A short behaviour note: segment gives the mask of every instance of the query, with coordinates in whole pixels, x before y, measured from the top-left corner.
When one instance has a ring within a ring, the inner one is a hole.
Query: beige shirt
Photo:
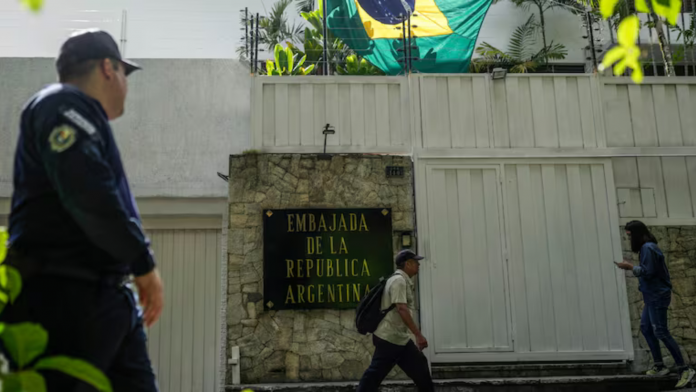
[[[395,275],[389,278],[386,284],[381,303],[381,309],[384,310],[393,304],[406,304],[413,318],[415,308],[415,295],[414,284],[410,277],[402,270],[397,270]],[[374,333],[374,335],[391,343],[398,345],[406,345],[411,338],[410,331],[395,308],[385,316]]]

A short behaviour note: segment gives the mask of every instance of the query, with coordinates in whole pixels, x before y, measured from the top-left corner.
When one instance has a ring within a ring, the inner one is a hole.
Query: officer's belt
[[[53,276],[74,279],[112,286],[119,286],[125,282],[125,277],[117,275],[107,275],[94,271],[53,263],[42,262],[31,257],[15,249],[9,248],[5,264],[18,270],[23,279],[26,280],[36,276]]]

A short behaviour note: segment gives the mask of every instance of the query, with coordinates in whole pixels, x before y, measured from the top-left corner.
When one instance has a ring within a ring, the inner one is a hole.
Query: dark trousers
[[[375,346],[375,351],[370,366],[365,372],[358,387],[357,392],[376,392],[384,379],[389,373],[396,364],[413,380],[417,387],[419,392],[433,392],[434,388],[428,365],[427,359],[424,355],[410,339],[406,346],[396,345],[381,339],[373,335],[373,342]]]
[[[9,305],[0,316],[0,321],[8,323],[31,322],[40,324],[48,333],[48,346],[43,356],[64,355],[86,360],[104,372],[111,382],[114,392],[157,392],[158,388],[147,352],[146,337],[141,319],[137,309],[133,292],[125,286],[100,284],[78,280],[45,276],[34,276],[24,281],[24,287],[15,304]],[[48,392],[91,392],[96,390],[84,383],[58,372],[42,371],[47,383]]]
[[[682,355],[679,346],[669,332],[667,317],[669,302],[659,304],[645,304],[641,319],[641,331],[644,336],[651,351],[655,364],[659,366],[663,364],[661,349],[659,341],[662,341],[674,359],[677,367],[681,369],[686,366]]]

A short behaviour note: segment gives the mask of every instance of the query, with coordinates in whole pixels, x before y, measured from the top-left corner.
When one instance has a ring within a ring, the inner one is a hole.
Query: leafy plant
[[[297,6],[298,12],[302,13],[303,12],[310,12],[315,9],[314,8],[315,4],[315,0],[297,0]],[[320,2],[323,0],[319,0]]]
[[[38,13],[43,7],[44,1],[42,0],[21,0],[21,2],[24,6],[28,8],[33,12]]]
[[[270,14],[261,18],[259,25],[259,42],[264,45],[268,50],[272,50],[276,45],[286,41],[297,42],[301,42],[301,38],[303,30],[302,26],[296,25],[290,23],[286,14],[288,9],[292,4],[294,0],[278,0],[272,7]]]
[[[309,31],[312,33],[309,37],[311,50],[315,53],[314,57],[310,54],[307,48],[307,44],[308,38],[306,29],[304,38],[305,50],[309,56],[317,61],[312,64],[318,64],[324,60],[323,57],[324,36],[323,31],[323,14],[322,3],[320,0],[319,5],[319,9],[309,12],[304,12],[300,14],[310,25]],[[331,68],[329,74],[336,72],[339,64],[346,64],[348,56],[356,53],[350,48],[340,39],[334,36],[329,29],[327,31],[327,52]]]
[[[515,5],[524,9],[528,11],[533,8],[537,8],[539,15],[539,27],[541,32],[542,38],[543,47],[546,48],[550,46],[547,43],[545,27],[545,12],[552,8],[565,6],[564,3],[557,0],[511,0]]]
[[[554,44],[553,40],[549,46],[544,46],[541,50],[536,50],[538,31],[538,26],[535,20],[535,16],[533,13],[525,23],[517,27],[512,36],[506,53],[486,42],[484,42],[475,50],[479,57],[472,60],[473,69],[477,72],[487,71],[492,68],[503,68],[507,69],[512,73],[527,73],[535,70],[540,66],[545,65],[550,60],[557,60],[564,59],[567,54],[566,48],[561,44]]]
[[[44,352],[48,343],[48,333],[39,324],[31,323],[8,324],[0,323],[0,337],[6,350],[18,368],[17,372],[1,373],[2,391],[7,392],[46,392],[46,386],[44,378],[38,371],[45,370],[59,371],[89,384],[101,392],[111,392],[112,388],[109,380],[101,371],[89,363],[85,361],[64,356],[40,357]],[[21,291],[21,277],[18,271],[12,267],[3,264],[7,253],[6,245],[8,238],[6,230],[0,226],[0,312],[8,303],[14,303]]]
[[[302,66],[306,59],[306,55],[297,60],[299,56],[293,52],[291,48],[284,48],[279,43],[275,48],[274,52],[275,62],[268,60],[267,63],[266,68],[268,75],[276,76],[291,75],[306,75],[312,72],[315,66],[313,64],[308,66],[306,69]]]
[[[692,51],[695,45],[696,31],[696,19],[692,17],[690,23],[688,27],[684,26],[684,27],[678,25],[670,26],[670,29],[674,32],[678,34],[676,40],[678,41],[683,39],[684,44],[678,47],[678,48],[674,54],[674,61],[682,61],[685,59],[687,50]]]
[[[621,45],[613,49],[606,54],[600,70],[616,63],[614,70],[614,75],[619,75],[623,72],[617,72],[617,67],[622,70],[629,68],[633,70],[632,75],[635,83],[641,83],[643,79],[643,74],[641,66],[637,59],[636,53],[640,51],[636,44],[640,25],[635,15],[631,15],[623,18],[620,23],[618,31],[618,39]],[[636,11],[640,13],[650,13],[652,19],[655,23],[658,39],[665,63],[667,76],[674,76],[674,68],[672,60],[671,49],[668,41],[664,34],[662,18],[666,18],[667,22],[672,25],[676,25],[677,20],[682,4],[682,0],[635,0]],[[599,0],[599,9],[603,19],[609,19],[615,16],[617,7],[621,0]],[[588,0],[577,0],[584,4]]]
[[[378,68],[366,60],[367,59],[362,58],[355,54],[354,54],[347,57],[345,67],[338,65],[337,70],[338,74],[343,75],[383,75],[384,73]]]
[[[323,46],[320,37],[316,37],[312,29],[306,27],[305,31],[303,44],[304,50],[302,50],[290,42],[286,43],[295,55],[302,56],[306,56],[306,63],[317,66],[322,61],[323,53]]]

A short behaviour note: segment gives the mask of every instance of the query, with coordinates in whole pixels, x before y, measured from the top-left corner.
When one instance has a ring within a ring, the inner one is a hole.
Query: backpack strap
[[[396,308],[396,304],[391,304],[388,308],[382,311],[382,315],[384,316],[395,308]],[[392,277],[396,276],[397,275],[401,275],[397,272],[394,272],[387,280]],[[386,290],[386,285],[385,288]]]

